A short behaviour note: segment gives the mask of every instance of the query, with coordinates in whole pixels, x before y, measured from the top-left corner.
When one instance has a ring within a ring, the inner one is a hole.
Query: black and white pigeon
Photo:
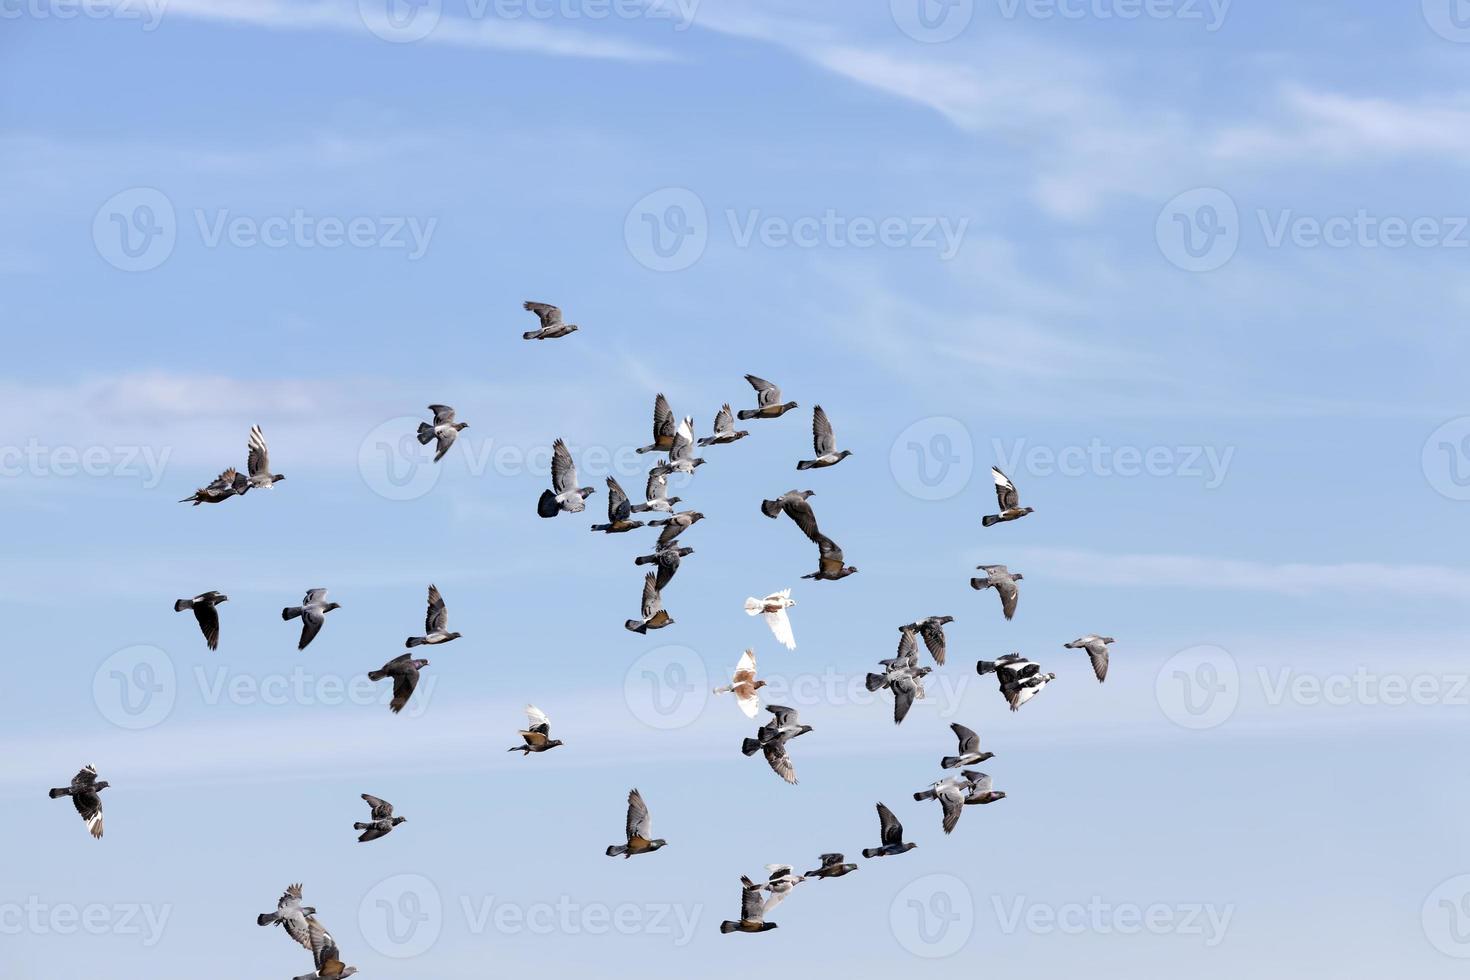
[[[796,874],[792,865],[786,864],[767,864],[768,879],[761,886],[768,894],[763,907],[763,913],[768,914],[786,898],[791,894],[795,887],[805,880],[805,876]]]
[[[823,468],[835,465],[852,454],[848,449],[837,451],[835,437],[829,420],[821,405],[816,405],[813,411],[813,427],[814,459],[798,461],[797,470],[807,470],[817,468]]]
[[[975,765],[994,757],[994,752],[980,751],[978,734],[965,726],[952,722],[951,728],[958,740],[958,755],[942,757],[940,767],[944,769],[952,769]]]
[[[100,839],[103,835],[103,816],[100,792],[111,785],[106,781],[98,781],[95,767],[89,764],[78,772],[71,780],[67,787],[49,789],[48,795],[52,799],[68,796],[72,798],[75,808],[86,824],[88,830],[94,839]]]
[[[608,846],[605,852],[607,856],[622,856],[626,859],[632,856],[652,852],[667,845],[666,839],[654,839],[651,835],[651,820],[649,811],[639,791],[635,788],[629,793],[625,826],[626,844]]]
[[[1007,701],[1011,711],[1017,711],[1021,705],[1033,698],[1043,687],[1057,676],[1053,673],[1041,673],[1039,665],[1015,652],[1002,657],[993,662],[981,660],[977,664],[977,674],[984,675],[994,672],[997,676],[1000,691]]]
[[[772,770],[789,784],[795,785],[797,781],[795,770],[787,753],[786,744],[790,740],[813,730],[812,726],[800,723],[798,713],[794,708],[778,705],[768,705],[767,710],[772,713],[773,718],[758,730],[755,738],[744,738],[741,752],[748,757],[759,751],[763,753]]]
[[[260,914],[257,918],[257,925],[264,927],[280,925],[290,938],[308,950],[312,948],[308,919],[316,913],[316,908],[302,905],[303,887],[299,882],[288,886],[278,901],[275,911]]]
[[[402,823],[406,822],[406,818],[394,815],[394,808],[389,802],[365,793],[360,796],[370,807],[370,822],[354,822],[354,830],[363,831],[358,838],[358,842],[368,842],[384,836]]]
[[[936,799],[940,800],[942,811],[942,827],[945,834],[952,832],[961,814],[970,785],[968,778],[962,776],[949,776],[934,783],[927,789],[912,794],[916,801]]]
[[[680,566],[682,559],[694,553],[694,548],[671,545],[660,549],[649,555],[638,556],[633,560],[636,565],[656,564],[656,588],[661,591],[669,584]]]
[[[284,474],[271,474],[267,447],[262,431],[258,425],[252,425],[250,432],[247,461],[248,477],[246,489],[271,489],[276,483],[285,479]],[[240,490],[242,495],[246,490]]]
[[[895,816],[883,803],[879,802],[877,808],[880,825],[880,847],[866,848],[861,852],[865,858],[902,854],[914,848],[917,844],[903,841],[903,827]]]
[[[525,301],[522,308],[535,314],[540,322],[540,328],[523,333],[523,340],[556,339],[579,330],[578,324],[564,324],[562,311],[557,306],[535,301]]]
[[[411,654],[406,653],[393,658],[377,670],[370,671],[367,676],[369,680],[374,682],[391,678],[393,683],[393,691],[389,706],[393,713],[399,713],[410,699],[419,681],[420,671],[431,664],[427,659],[414,659]]]
[[[430,584],[428,588],[425,628],[425,635],[406,639],[405,646],[411,648],[423,645],[435,645],[449,642],[461,637],[461,633],[447,631],[447,607],[436,585]]]
[[[216,605],[228,601],[228,596],[216,591],[208,591],[189,599],[177,599],[174,605],[175,612],[192,610],[209,649],[216,650],[218,645],[220,623]]]
[[[243,495],[248,490],[248,480],[246,476],[237,472],[234,467],[224,469],[210,484],[196,490],[190,497],[182,499],[178,502],[190,502],[196,506],[202,503],[218,503],[235,496]]]
[[[552,473],[552,489],[544,491],[538,501],[537,512],[542,518],[552,518],[562,512],[579,513],[585,509],[585,499],[595,493],[595,487],[578,487],[576,470],[569,450],[564,441],[559,438],[553,444]]]
[[[456,440],[460,431],[468,427],[468,423],[455,421],[455,408],[446,405],[436,404],[427,407],[434,415],[432,423],[420,423],[417,432],[417,440],[422,446],[437,440],[434,462],[439,462],[445,456]]]
[[[842,877],[858,869],[858,865],[854,863],[844,863],[844,854],[836,852],[831,852],[820,855],[821,866],[817,869],[806,873],[804,877],[808,879],[831,878]]]
[[[341,954],[335,941],[322,923],[313,917],[309,917],[307,921],[309,940],[309,948],[313,955],[314,964],[316,968],[314,972],[296,977],[294,980],[339,980],[359,972],[355,966],[345,966],[341,960]]]
[[[1018,493],[1012,481],[996,467],[992,467],[992,475],[996,491],[1000,513],[993,515],[987,515],[982,518],[982,525],[987,528],[997,523],[1013,521],[1035,512],[1033,507],[1020,507]]]
[[[641,606],[642,620],[630,619],[625,622],[625,629],[644,635],[650,630],[663,628],[675,622],[663,607],[655,573],[650,572],[645,575]]]
[[[798,407],[796,402],[781,403],[782,394],[779,388],[771,382],[748,373],[745,378],[757,394],[757,408],[753,410],[739,410],[738,417],[741,421],[756,418],[776,418]]]
[[[713,425],[713,435],[699,439],[697,444],[701,447],[731,443],[750,435],[747,430],[736,430],[734,426],[734,418],[730,405],[726,402],[716,414]]]
[[[646,522],[639,520],[631,520],[632,507],[628,497],[615,478],[610,476],[605,478],[608,491],[608,523],[591,525],[591,531],[610,534],[622,533],[643,527]]]
[[[663,393],[658,393],[655,399],[653,413],[653,441],[650,445],[636,448],[635,452],[641,454],[651,452],[667,452],[673,447],[677,425],[668,401]]]
[[[644,503],[632,505],[631,512],[638,513],[657,511],[655,512],[671,513],[674,505],[681,502],[682,497],[668,497],[667,474],[656,468],[651,470],[647,479]]]
[[[965,770],[961,774],[969,780],[969,789],[964,801],[964,805],[983,805],[995,802],[1006,797],[1007,793],[993,790],[991,777],[984,773]]]
[[[1088,653],[1094,673],[1099,683],[1105,681],[1108,669],[1109,657],[1108,645],[1116,641],[1111,637],[1104,637],[1094,634],[1090,634],[1063,645],[1068,649],[1082,649]]]
[[[970,581],[971,587],[977,591],[993,587],[999,595],[1005,619],[1011,620],[1015,613],[1018,601],[1018,588],[1015,583],[1025,578],[1022,573],[1011,573],[1006,565],[993,564],[976,566],[986,573],[985,577],[972,577]]]
[[[548,716],[534,705],[527,704],[525,710],[528,721],[527,728],[518,732],[524,740],[524,745],[512,746],[507,752],[521,751],[525,755],[547,751],[564,744],[561,740],[549,738],[550,725]]]
[[[931,616],[900,628],[911,630],[919,634],[935,663],[941,666],[945,664],[946,642],[944,627],[955,619],[951,616]]]
[[[720,933],[727,934],[736,932],[757,933],[768,931],[778,927],[777,923],[764,921],[765,907],[762,892],[762,886],[755,883],[747,876],[742,876],[741,914],[739,920],[723,920],[720,926]]]
[[[650,472],[665,475],[676,472],[688,475],[693,474],[697,467],[704,464],[706,460],[694,456],[693,451],[695,447],[692,417],[686,416],[678,425],[673,443],[665,460],[659,462]]]
[[[671,514],[668,518],[648,521],[649,526],[662,528],[656,543],[656,550],[661,550],[672,547],[683,532],[697,522],[704,519],[704,515],[697,511],[683,511]]]
[[[300,606],[283,608],[282,619],[287,621],[298,618],[302,619],[302,629],[297,650],[304,650],[318,634],[324,624],[326,613],[339,608],[339,603],[326,601],[327,588],[312,588],[306,593]]]

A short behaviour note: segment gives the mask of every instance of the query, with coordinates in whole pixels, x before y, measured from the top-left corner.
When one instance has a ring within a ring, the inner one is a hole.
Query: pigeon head
[[[579,488],[578,493],[584,498],[589,497],[595,493],[595,488],[591,487],[586,487],[582,488]]]
[[[1012,581],[1019,581],[1024,579],[1024,574],[1020,573],[1015,573],[1011,575]]]
[[[782,406],[783,411],[789,411],[798,408],[798,404],[794,401],[786,403]]]
[[[706,516],[700,512],[694,511],[689,514],[688,520],[691,525],[701,520]]]
[[[92,790],[95,792],[99,792],[109,787],[110,783],[104,780],[98,782],[93,785]]]
[[[331,611],[336,609],[341,608],[341,604],[334,601],[327,603],[324,607],[324,611]]]
[[[987,751],[979,754],[975,762],[983,762],[994,757],[994,753]]]
[[[803,724],[799,726],[798,731],[791,737],[796,737],[810,732],[814,730],[813,726]]]
[[[1027,507],[1022,508],[1021,513],[1024,514],[1030,514],[1034,512],[1034,507],[1027,506]]]
[[[673,505],[681,502],[683,498],[676,496],[665,499],[667,503],[672,506]]]
[[[946,615],[935,618],[937,622],[942,625],[946,625],[954,621],[954,617]]]
[[[430,665],[430,662],[426,659],[416,659],[410,662],[417,669],[422,669]]]
[[[545,747],[548,749],[563,745],[563,741],[559,739],[552,739],[547,741]]]
[[[657,850],[667,845],[667,841],[664,839],[656,839],[649,842],[648,850],[652,851]]]
[[[837,460],[840,461],[853,454],[850,450],[843,449],[837,456]]]
[[[455,639],[459,638],[463,635],[459,632],[453,632],[445,634],[445,642]]]
[[[392,818],[392,825],[396,827],[397,826],[407,821],[407,817],[396,816]]]
[[[677,550],[677,552],[680,558],[686,557],[694,553],[694,549],[691,547],[682,547]],[[1110,639],[1108,642],[1112,642]]]
[[[458,422],[454,424],[457,431],[462,430],[470,426],[465,422]]]
[[[759,679],[754,681],[752,686],[752,690],[757,690],[767,685],[767,681],[763,679]]]
[[[218,595],[212,600],[214,604],[218,605],[217,604],[229,601],[229,597],[226,595]]]

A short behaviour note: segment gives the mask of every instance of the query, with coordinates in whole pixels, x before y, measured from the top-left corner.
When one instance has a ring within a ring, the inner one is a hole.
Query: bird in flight
[[[578,330],[578,324],[564,324],[562,312],[558,307],[545,303],[533,301],[525,301],[522,308],[536,315],[540,322],[539,329],[523,333],[523,340],[535,340],[560,338]]]
[[[228,596],[216,591],[209,591],[200,594],[191,599],[177,599],[174,605],[175,612],[192,610],[209,649],[216,650],[218,645],[220,622],[216,606],[228,600]]]
[[[312,588],[306,593],[300,606],[283,608],[282,619],[287,621],[298,618],[302,619],[302,629],[297,650],[304,650],[318,634],[324,625],[325,614],[340,607],[339,603],[326,601],[327,588]]]
[[[692,426],[693,418],[686,416],[680,423],[676,431],[673,443],[668,452],[668,457],[657,464],[650,472],[665,475],[675,472],[691,475],[698,466],[703,465],[706,461],[693,455],[695,445]]]
[[[941,666],[945,663],[946,641],[943,627],[955,619],[951,616],[931,616],[900,628],[914,631],[919,634],[935,663]]]
[[[813,429],[814,459],[798,461],[796,469],[805,470],[834,466],[852,454],[848,449],[837,451],[834,433],[827,415],[819,404],[813,409]]]
[[[720,926],[721,934],[727,934],[736,932],[753,933],[765,932],[778,927],[776,923],[764,921],[765,907],[762,894],[762,886],[755,883],[747,876],[742,876],[741,914],[739,920],[723,920]]]
[[[250,432],[247,461],[248,477],[246,488],[240,491],[242,496],[248,489],[271,489],[276,483],[285,479],[284,475],[270,473],[268,450],[262,431],[258,425],[252,425]]]
[[[757,418],[776,418],[798,407],[796,402],[781,403],[782,395],[780,389],[773,383],[748,373],[745,377],[757,394],[757,408],[753,410],[740,410],[737,417],[741,420]]]
[[[749,616],[762,615],[777,641],[790,650],[794,650],[796,645],[787,609],[796,604],[796,600],[790,598],[790,588],[771,593],[762,599],[751,597],[747,598],[744,607]]]
[[[585,509],[585,499],[595,493],[595,487],[577,487],[577,473],[568,448],[563,440],[559,438],[553,443],[552,476],[552,489],[544,491],[539,499],[537,510],[542,518],[552,518],[562,512],[579,513]]]
[[[968,774],[957,776],[949,776],[934,783],[927,789],[913,794],[914,800],[919,801],[937,799],[941,803],[942,813],[942,827],[945,834],[951,833],[963,811],[964,802],[970,786]]]
[[[999,595],[1005,619],[1011,620],[1015,613],[1018,601],[1018,588],[1015,583],[1025,578],[1022,573],[1011,573],[1005,564],[977,565],[977,569],[986,572],[985,577],[972,577],[970,581],[971,587],[977,591],[993,587]]]
[[[528,720],[527,728],[519,731],[524,741],[524,745],[512,746],[507,752],[522,751],[523,756],[547,751],[564,744],[561,740],[549,738],[550,725],[548,716],[534,705],[527,704],[525,710]]]
[[[417,432],[418,443],[425,445],[432,441],[436,441],[436,451],[433,461],[438,462],[445,456],[456,440],[460,431],[469,425],[464,422],[455,422],[455,409],[446,405],[435,404],[427,407],[434,415],[432,423],[420,423]]]
[[[756,690],[766,685],[766,681],[756,679],[756,662],[753,650],[746,649],[735,668],[730,684],[712,689],[716,695],[731,693],[735,695],[737,705],[748,718],[754,719],[759,712],[760,700]]]
[[[817,869],[806,873],[804,877],[810,879],[842,877],[858,869],[858,865],[854,863],[844,863],[844,854],[835,852],[820,855],[821,866]]]
[[[713,435],[699,439],[697,444],[701,447],[732,443],[748,436],[749,432],[745,430],[735,430],[734,425],[734,419],[730,405],[726,402],[716,414],[713,425]]]
[[[393,682],[392,695],[389,706],[391,711],[396,714],[400,712],[410,699],[419,681],[420,671],[431,664],[427,659],[414,659],[410,654],[404,653],[385,663],[380,669],[371,671],[367,675],[369,680],[375,682],[390,678]]]
[[[100,792],[111,785],[106,781],[98,781],[95,767],[89,764],[78,772],[72,779],[67,787],[49,789],[48,795],[52,799],[68,796],[72,798],[76,810],[86,824],[88,830],[94,839],[100,839],[103,835],[103,817]]]
[[[650,445],[636,448],[635,452],[641,454],[651,452],[667,452],[673,447],[677,428],[673,413],[664,394],[658,393],[655,399],[653,413],[653,441]]]
[[[1012,481],[998,468],[992,466],[992,475],[996,491],[1000,513],[995,515],[987,515],[982,518],[982,525],[987,528],[997,523],[1013,521],[1035,512],[1033,507],[1020,507],[1018,492]]]
[[[997,676],[1000,691],[1007,701],[1011,711],[1016,711],[1057,676],[1053,673],[1041,674],[1039,665],[1015,652],[993,662],[981,660],[977,664],[977,673],[983,676],[993,671]]]
[[[642,620],[630,619],[625,622],[625,629],[645,635],[649,629],[659,629],[673,624],[674,620],[663,607],[655,573],[649,572],[645,577],[641,608]]]
[[[1094,673],[1099,683],[1105,681],[1108,669],[1109,655],[1108,644],[1115,642],[1114,638],[1090,634],[1063,645],[1068,649],[1082,649],[1088,653]]]
[[[623,533],[645,526],[643,521],[631,520],[632,506],[626,494],[615,478],[609,476],[605,478],[608,491],[608,523],[591,525],[591,531],[610,534]]]
[[[216,479],[204,487],[198,489],[190,497],[182,499],[178,502],[190,502],[196,506],[202,503],[219,503],[231,497],[244,494],[248,488],[248,481],[246,476],[237,472],[233,466],[222,471]]]
[[[903,827],[896,817],[883,803],[879,802],[877,808],[880,825],[880,846],[873,848],[866,848],[861,852],[865,858],[896,855],[912,850],[917,844],[903,841]]]
[[[773,717],[757,731],[756,737],[743,739],[742,753],[748,757],[759,751],[763,753],[772,770],[789,784],[795,785],[797,781],[796,773],[787,753],[786,744],[790,740],[813,730],[812,726],[800,723],[796,709],[778,705],[770,705],[766,707]]]
[[[605,852],[608,857],[621,855],[626,859],[632,856],[652,852],[666,846],[667,841],[663,839],[652,839],[651,834],[651,820],[649,811],[639,791],[635,788],[629,794],[625,830],[627,844],[609,845]]]
[[[958,740],[958,756],[946,756],[941,759],[940,768],[951,769],[976,765],[995,756],[992,752],[981,752],[979,748],[979,736],[972,730],[957,723],[951,723],[951,728]]]
[[[352,826],[363,833],[358,837],[358,842],[368,842],[385,836],[402,823],[406,822],[406,818],[394,815],[394,809],[391,803],[366,793],[360,795],[370,808],[370,822],[357,822]]]
[[[680,566],[682,559],[694,553],[693,547],[680,547],[675,544],[656,550],[653,554],[635,557],[634,564],[639,565],[653,564],[657,565],[655,586],[661,592],[670,582]]]
[[[637,513],[654,511],[670,513],[674,504],[681,502],[682,497],[668,497],[667,475],[656,468],[651,470],[647,479],[644,503],[632,505],[631,511]]]
[[[438,589],[433,583],[428,586],[425,628],[425,635],[418,637],[410,637],[406,639],[405,646],[410,648],[425,645],[435,645],[448,642],[461,637],[461,633],[447,631],[447,611],[445,603]]]
[[[680,535],[687,529],[704,518],[703,513],[696,511],[682,511],[671,514],[668,518],[649,521],[649,526],[655,526],[663,528],[656,542],[656,550],[662,550],[673,546]]]
[[[899,645],[895,657],[880,662],[885,669],[883,673],[867,673],[865,685],[870,692],[885,688],[890,689],[894,696],[894,724],[901,724],[911,708],[914,701],[926,697],[922,681],[933,668],[918,666],[918,646],[912,631],[905,628],[901,632]]]
[[[279,900],[276,911],[259,915],[256,920],[259,926],[281,925],[288,936],[313,955],[314,972],[296,977],[295,980],[341,980],[358,972],[356,967],[343,965],[337,944],[324,925],[315,918],[316,908],[301,906],[302,885],[294,884],[289,886]]]

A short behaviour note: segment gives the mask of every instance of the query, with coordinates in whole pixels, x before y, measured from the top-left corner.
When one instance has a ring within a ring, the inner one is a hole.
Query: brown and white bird
[[[1089,656],[1094,673],[1099,683],[1105,681],[1108,669],[1109,657],[1108,644],[1115,642],[1114,638],[1090,634],[1063,645],[1068,649],[1081,649],[1086,651]]]
[[[645,576],[641,608],[642,620],[630,619],[625,622],[625,629],[645,635],[649,630],[663,628],[675,622],[663,607],[660,592],[657,586],[655,573],[649,572]]]
[[[393,713],[400,713],[413,694],[419,681],[420,671],[431,664],[427,659],[414,659],[411,654],[404,653],[390,660],[380,669],[368,672],[368,679],[374,682],[391,678],[393,685],[392,696],[389,706]]]
[[[762,600],[751,596],[745,600],[744,610],[751,616],[762,615],[764,619],[777,641],[790,650],[797,648],[788,613],[788,609],[796,604],[796,600],[790,598],[790,588],[766,595]]]
[[[776,418],[798,407],[796,402],[781,403],[782,394],[778,386],[766,380],[747,373],[744,377],[756,392],[758,407],[753,410],[740,410],[737,417],[741,420],[757,418]]]
[[[972,577],[970,581],[971,587],[977,591],[994,587],[1000,598],[1003,614],[1006,620],[1011,620],[1016,612],[1019,592],[1016,583],[1024,578],[1023,573],[1011,573],[1006,565],[993,564],[976,566],[986,573],[985,577]]]
[[[360,797],[370,806],[370,821],[353,823],[354,829],[362,832],[358,838],[358,842],[367,842],[383,837],[399,825],[406,822],[406,818],[394,815],[394,809],[391,803],[364,792]]]
[[[436,645],[449,642],[460,637],[461,633],[447,631],[447,608],[439,591],[434,584],[429,584],[427,595],[427,606],[424,636],[406,638],[405,646],[411,648],[423,645]]]
[[[564,744],[561,740],[549,738],[550,728],[548,716],[534,705],[527,704],[525,710],[528,721],[527,728],[519,731],[524,741],[523,745],[514,746],[506,751],[512,752],[520,751],[525,755],[544,752]]]
[[[738,662],[729,684],[714,688],[713,693],[717,695],[730,693],[735,695],[737,705],[748,718],[756,719],[760,706],[760,699],[757,693],[758,689],[766,685],[766,681],[756,679],[756,662],[753,650],[747,648]]]
[[[72,798],[76,810],[86,824],[88,830],[93,838],[100,839],[103,835],[103,816],[100,792],[111,785],[106,781],[98,781],[95,767],[89,764],[78,772],[67,787],[49,789],[48,796],[53,799],[68,796]]]
[[[816,405],[813,410],[813,427],[814,459],[798,461],[796,469],[805,470],[834,466],[852,454],[848,449],[837,451],[835,437],[829,420],[821,405]]]
[[[654,839],[651,835],[651,820],[649,811],[639,791],[635,788],[629,794],[625,830],[627,843],[620,845],[609,845],[605,852],[607,856],[622,856],[626,859],[635,855],[653,852],[667,845],[667,841],[663,839]]]
[[[540,324],[539,329],[523,333],[523,340],[553,339],[563,337],[579,329],[578,325],[564,323],[562,311],[557,307],[546,303],[534,301],[525,301],[522,308],[538,317]]]
[[[437,463],[444,457],[455,442],[461,430],[468,427],[468,423],[455,421],[455,408],[446,405],[436,404],[427,407],[434,415],[432,423],[420,423],[417,432],[417,440],[423,446],[432,441],[436,441],[436,452],[432,460]]]
[[[209,649],[216,650],[218,645],[220,622],[216,606],[229,600],[227,596],[217,591],[209,591],[200,594],[191,599],[177,599],[174,605],[175,612],[192,610]]]
[[[991,467],[1000,513],[993,515],[987,515],[982,518],[982,525],[987,528],[997,523],[1013,521],[1035,512],[1033,507],[1020,507],[1018,493],[1012,481],[996,467]]]

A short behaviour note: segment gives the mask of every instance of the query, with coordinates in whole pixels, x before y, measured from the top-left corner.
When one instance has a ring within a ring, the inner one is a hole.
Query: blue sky
[[[181,0],[74,5],[21,0],[0,5],[0,308],[9,354],[0,373],[0,482],[10,560],[0,570],[14,668],[4,688],[0,825],[13,843],[0,893],[5,975],[44,980],[85,969],[114,979],[304,974],[306,954],[252,922],[294,880],[365,976],[472,978],[494,971],[735,978],[759,961],[866,976],[954,971],[1147,977],[1456,975],[1470,951],[1470,854],[1459,828],[1468,796],[1457,736],[1470,696],[1459,608],[1470,587],[1457,528],[1470,498],[1470,407],[1462,383],[1470,221],[1460,164],[1470,146],[1469,19],[1452,4],[1067,0],[784,4],[754,0],[360,3]],[[708,518],[684,536],[696,550],[664,597],[677,624],[645,638],[620,628],[637,611],[646,536],[592,537],[609,471],[637,494],[656,391],[706,433],[720,403],[749,404],[746,371],[776,380],[801,409],[724,448],[676,491]],[[875,801],[893,806],[919,849],[797,890],[762,937],[720,936],[742,873],[876,844]],[[753,728],[728,700],[706,696],[748,645],[780,695],[817,729],[791,747],[801,783],[792,789],[736,749]],[[950,659],[903,727],[859,684],[906,621],[950,613]],[[979,730],[1002,803],[968,811],[952,838],[911,794],[938,777],[954,720]],[[417,706],[395,718],[363,678],[420,628],[427,583],[439,585],[462,640],[432,652]],[[862,572],[839,583],[801,582],[816,553],[787,522],[765,522],[757,501],[808,486],[820,522]],[[243,456],[250,424],[263,426],[282,485],[212,509],[174,503]],[[587,515],[536,520],[550,442],[562,436],[598,492]],[[1017,649],[1059,678],[1014,716],[972,663]],[[109,781],[103,842],[44,792],[90,761]],[[405,441],[431,401],[451,403],[471,426],[437,469]],[[636,785],[669,849],[628,863],[604,858]],[[304,654],[278,611],[318,585],[343,604]],[[837,468],[797,475],[817,402],[854,455]],[[1009,468],[1034,516],[982,532],[992,462]],[[1026,573],[1015,621],[965,583],[982,560]],[[507,755],[527,700],[546,710],[566,747],[533,759]],[[743,598],[793,586],[796,651],[779,648]],[[171,601],[209,588],[229,593],[216,654]],[[566,340],[528,345],[523,299],[555,301],[582,330]],[[381,842],[355,843],[363,791],[391,799],[410,821]],[[1094,630],[1118,638],[1105,686],[1062,643]]]

